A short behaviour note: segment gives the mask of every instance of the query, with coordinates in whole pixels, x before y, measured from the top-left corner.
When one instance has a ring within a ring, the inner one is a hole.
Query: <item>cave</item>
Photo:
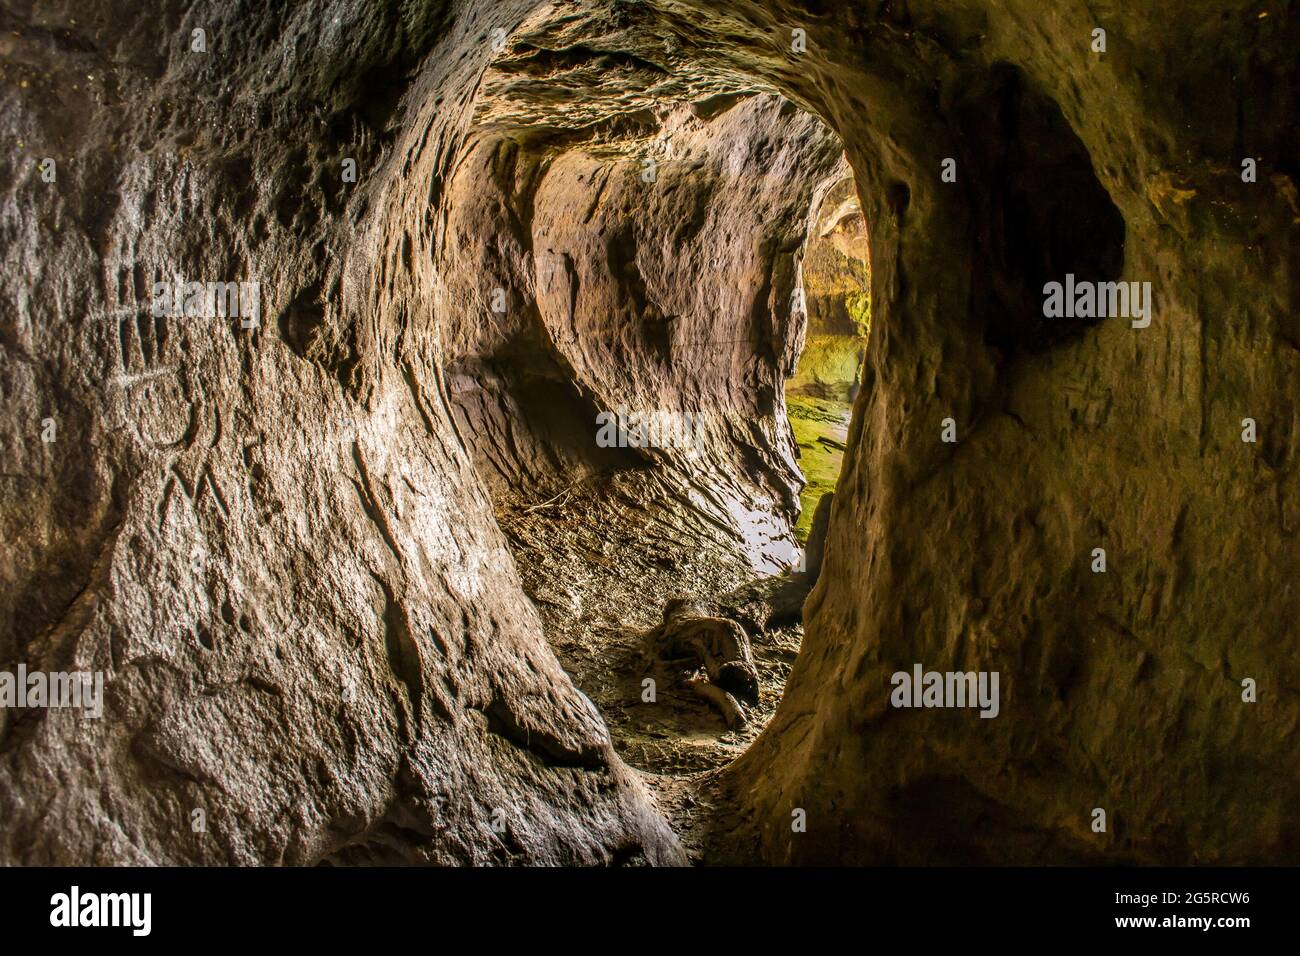
[[[1297,17],[1275,0],[1204,14],[1159,3],[746,0],[322,0],[266,5],[140,1],[130,17],[108,4],[72,0],[0,11],[6,165],[0,214],[0,864],[32,866],[213,865],[1280,865],[1300,852],[1300,633],[1296,632],[1300,325],[1295,313]]]

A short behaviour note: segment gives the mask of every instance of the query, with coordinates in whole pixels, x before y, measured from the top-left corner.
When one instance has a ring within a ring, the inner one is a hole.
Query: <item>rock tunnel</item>
[[[1297,21],[1289,4],[779,0],[487,0],[141,3],[145,16],[72,0],[54,8],[18,2],[0,13],[6,167],[0,211],[0,530],[0,671],[101,676],[100,715],[12,696],[0,714],[0,862],[31,864],[1269,864],[1300,852],[1300,634],[1297,622],[1300,327],[1295,311]],[[991,709],[895,693],[913,673],[997,675]],[[742,646],[716,669],[717,640]]]

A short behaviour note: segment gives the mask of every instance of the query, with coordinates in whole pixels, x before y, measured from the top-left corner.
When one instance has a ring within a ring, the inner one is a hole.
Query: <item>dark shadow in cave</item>
[[[1006,350],[1041,351],[1078,334],[1100,320],[1044,318],[1042,289],[1047,282],[1062,281],[1068,273],[1092,283],[1117,280],[1124,263],[1125,222],[1093,170],[1090,156],[1053,99],[1032,85],[1019,68],[1001,63],[988,72],[983,83],[970,86],[956,113],[974,169],[965,178],[979,245],[986,253],[990,265],[972,275],[977,313],[973,318],[983,323],[987,344]]]

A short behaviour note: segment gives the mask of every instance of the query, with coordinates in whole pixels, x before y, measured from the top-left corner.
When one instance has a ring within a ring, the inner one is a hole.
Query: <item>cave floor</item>
[[[649,470],[605,476],[590,484],[574,486],[544,504],[498,502],[498,520],[509,541],[526,591],[537,607],[556,655],[579,689],[591,699],[607,723],[617,753],[644,778],[694,862],[707,856],[705,820],[718,816],[707,787],[713,775],[747,749],[773,715],[803,636],[800,624],[772,630],[751,640],[760,682],[759,705],[747,708],[747,724],[730,731],[719,713],[691,692],[684,682],[690,675],[643,654],[642,636],[660,623],[664,606],[675,597],[712,598],[754,580],[755,574],[718,531]],[[655,700],[644,700],[644,678],[655,680]]]

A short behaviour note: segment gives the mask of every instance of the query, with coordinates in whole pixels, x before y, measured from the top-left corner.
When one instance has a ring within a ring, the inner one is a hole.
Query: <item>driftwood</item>
[[[746,714],[740,700],[755,706],[759,700],[759,680],[750,642],[751,636],[766,633],[767,629],[800,621],[803,604],[819,575],[832,498],[828,493],[818,503],[806,552],[804,569],[752,583],[713,601],[676,599],[665,605],[661,625],[646,635],[646,653],[652,658],[673,661],[689,661],[693,670],[703,669],[687,681],[693,692],[716,708],[733,730],[745,724]]]
[[[744,726],[747,720],[744,710],[731,694],[709,682],[707,678],[697,675],[688,680],[688,685],[696,694],[719,710],[730,729],[738,729]]]
[[[728,618],[709,615],[699,605],[689,601],[679,599],[670,602],[665,608],[662,625],[651,634],[652,649],[659,657],[672,660],[688,658],[702,666],[709,682],[752,704],[757,703],[759,686],[756,668],[748,635],[737,622]]]

